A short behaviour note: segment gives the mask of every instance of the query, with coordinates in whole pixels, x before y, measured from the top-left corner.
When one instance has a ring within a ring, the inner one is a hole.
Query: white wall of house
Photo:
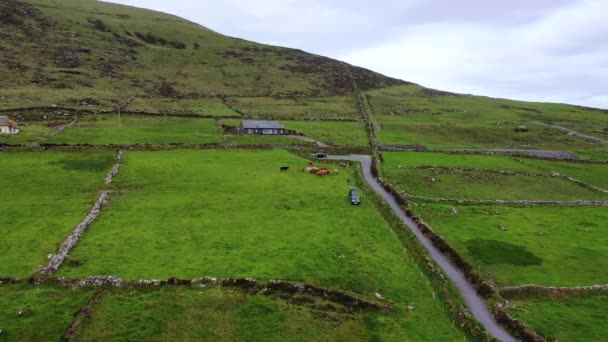
[[[8,126],[0,126],[0,134],[15,134],[19,133],[19,129],[15,128],[12,128]]]

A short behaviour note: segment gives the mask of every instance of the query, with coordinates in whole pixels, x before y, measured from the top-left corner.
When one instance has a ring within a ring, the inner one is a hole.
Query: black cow
[[[290,166],[282,166],[281,168],[280,166],[280,171],[283,172],[288,171],[289,167]]]

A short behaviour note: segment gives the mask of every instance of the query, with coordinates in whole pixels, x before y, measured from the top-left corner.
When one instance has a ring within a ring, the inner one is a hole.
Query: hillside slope
[[[177,17],[153,11],[89,0],[32,0],[22,1],[0,0],[0,106],[6,108],[24,107],[34,103],[40,106],[52,104],[75,105],[82,101],[90,103],[121,100],[132,95],[170,98],[201,97],[217,95],[260,96],[283,96],[287,97],[345,95],[353,92],[352,74],[360,88],[366,90],[407,83],[331,59],[297,50],[259,44],[224,36],[201,26]]]

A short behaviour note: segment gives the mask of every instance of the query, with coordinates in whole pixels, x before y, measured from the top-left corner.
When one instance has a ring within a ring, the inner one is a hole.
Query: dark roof
[[[0,126],[3,126],[16,127],[16,123],[8,118],[9,117],[4,116],[0,116]]]
[[[253,120],[252,120],[243,120],[242,123],[242,127],[248,129],[287,129],[282,125],[277,121]]]

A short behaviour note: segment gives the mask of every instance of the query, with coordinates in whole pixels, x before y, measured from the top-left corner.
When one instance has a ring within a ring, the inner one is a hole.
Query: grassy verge
[[[27,276],[36,270],[38,266],[44,263],[48,254],[56,252],[57,246],[67,235],[70,230],[83,219],[96,198],[96,192],[102,186],[104,176],[111,166],[115,155],[109,151],[78,153],[50,152],[38,153],[0,153],[0,187],[2,191],[0,198],[0,250],[0,276]]]

